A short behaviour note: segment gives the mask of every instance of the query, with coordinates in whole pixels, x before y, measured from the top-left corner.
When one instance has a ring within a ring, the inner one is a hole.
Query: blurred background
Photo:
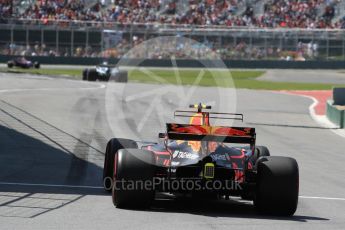
[[[179,48],[185,52],[174,53],[176,58],[186,59],[186,49],[193,57],[208,58],[204,56],[212,50],[223,59],[232,60],[276,60],[297,61],[320,60],[345,60],[345,1],[337,0],[184,0],[102,0],[98,1],[92,0],[0,0],[0,55],[41,56],[59,57],[112,58],[121,58],[133,47],[149,39],[164,36],[177,36],[186,37],[197,41],[202,45],[184,45]],[[150,43],[143,52],[135,54],[137,58],[156,59],[170,58],[172,54],[159,50],[159,42],[155,45]]]

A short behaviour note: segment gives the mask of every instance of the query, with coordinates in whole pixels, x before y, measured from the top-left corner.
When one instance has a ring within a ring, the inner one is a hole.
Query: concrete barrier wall
[[[221,61],[201,60],[182,60],[180,59],[176,61],[178,67],[185,68],[199,68],[207,66],[209,68],[217,68],[224,67],[223,64],[224,63],[227,68],[245,68],[254,69],[258,68],[277,69],[345,69],[345,61],[307,61],[303,62],[289,61],[285,61],[257,60],[253,61],[239,60],[223,60],[223,63]],[[108,59],[98,58],[67,57],[41,57],[30,57],[29,60],[37,61],[44,65],[45,64],[79,65],[92,66],[99,64],[103,61],[107,61],[111,64],[117,64],[120,59],[112,58]],[[149,60],[131,59],[125,61],[126,65],[133,66],[162,67],[172,67],[171,59],[153,60]],[[0,63],[5,63],[14,58],[14,56],[0,55]]]
[[[345,127],[344,114],[344,110],[340,110],[335,106],[332,104],[334,103],[333,100],[328,100],[327,103],[327,112],[326,114],[328,119],[336,125],[340,127],[340,128],[344,128]]]

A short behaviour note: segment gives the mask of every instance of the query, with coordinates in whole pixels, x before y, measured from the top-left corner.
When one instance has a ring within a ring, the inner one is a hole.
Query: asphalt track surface
[[[311,119],[308,108],[313,101],[307,98],[267,91],[237,90],[237,111],[246,114],[246,125],[257,127],[257,143],[269,146],[272,155],[284,155],[296,158],[300,167],[300,197],[298,209],[294,217],[288,218],[257,215],[251,203],[237,200],[199,203],[171,198],[157,199],[151,209],[138,211],[116,209],[112,204],[110,195],[102,190],[101,181],[105,146],[108,139],[115,135],[132,138],[134,133],[137,138],[156,141],[157,133],[163,129],[156,113],[152,112],[143,129],[138,129],[146,110],[150,107],[154,97],[132,97],[132,101],[124,102],[119,92],[125,87],[126,93],[154,91],[161,86],[130,83],[125,85],[113,83],[106,84],[12,74],[0,74],[0,229],[165,229],[345,229],[345,171],[344,138],[337,135],[328,128],[324,128]],[[198,87],[190,99],[192,102],[208,100],[224,89]],[[131,104],[133,106],[119,107],[122,111],[121,115],[115,112],[109,122],[106,110],[109,103],[105,96],[113,95],[117,105]],[[170,98],[174,94],[166,94],[160,102],[171,116],[178,103]]]

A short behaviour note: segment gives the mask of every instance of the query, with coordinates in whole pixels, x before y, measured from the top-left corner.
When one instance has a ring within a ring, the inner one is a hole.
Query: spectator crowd
[[[124,24],[136,23],[141,24],[158,24],[211,26],[258,28],[302,28],[311,29],[324,28],[331,29],[336,28],[345,30],[345,17],[342,18],[338,8],[341,4],[340,0],[182,0],[63,0],[28,0],[30,4],[23,4],[17,7],[14,0],[0,0],[0,23],[7,23],[11,20],[36,21],[45,24],[49,24],[59,21],[64,23],[75,22],[108,22]],[[200,41],[201,46],[196,44],[192,45],[185,44],[180,46],[177,50],[162,49],[161,44],[169,44],[169,41],[150,45],[144,49],[138,50],[128,54],[128,51],[150,38],[139,34],[128,37],[121,35],[119,40],[110,47],[101,47],[100,42],[98,45],[62,44],[57,45],[51,41],[46,44],[37,41],[33,44],[26,44],[22,42],[12,43],[0,40],[0,55],[46,56],[106,57],[120,58],[125,55],[133,55],[130,57],[143,57],[161,59],[174,55],[178,58],[199,58],[215,54],[225,59],[272,59],[295,60],[315,59],[320,58],[319,43],[312,41],[299,42],[293,47],[285,47],[281,45],[276,45],[250,42],[241,39],[228,41],[208,40],[202,35],[195,39]],[[171,44],[166,47],[176,47]]]
[[[267,27],[300,28],[338,28],[342,26],[337,22],[332,22],[335,15],[335,8],[338,2],[337,0],[332,1],[332,0],[327,1],[325,0],[280,0],[270,0],[265,4],[264,8],[264,16],[259,17],[258,24],[261,27]]]
[[[25,0],[31,2],[25,7],[16,7],[13,0],[0,0],[0,20],[12,18],[23,20],[39,20],[44,23],[53,22],[59,20],[110,22],[125,24],[136,23],[153,23],[172,24],[177,25],[182,24],[206,26],[248,26],[246,27],[275,28],[279,27],[288,28],[345,28],[345,18],[334,21],[335,14],[338,4],[341,0],[95,0]],[[258,7],[263,7],[263,12],[256,13]]]
[[[319,41],[304,42],[300,41],[296,44],[292,45],[274,45],[272,44],[264,45],[260,43],[253,43],[240,39],[236,42],[225,42],[221,45],[214,41],[201,41],[185,39],[172,39],[169,37],[160,37],[145,42],[144,38],[134,35],[132,39],[124,38],[118,43],[112,46],[106,48],[87,46],[77,46],[72,49],[70,45],[60,46],[57,49],[55,45],[49,45],[37,43],[31,45],[7,44],[1,47],[0,51],[0,55],[33,56],[67,57],[71,56],[78,57],[128,58],[159,59],[164,59],[174,57],[178,59],[212,59],[217,58],[239,60],[262,60],[266,59],[279,60],[309,60],[321,58],[319,54]]]

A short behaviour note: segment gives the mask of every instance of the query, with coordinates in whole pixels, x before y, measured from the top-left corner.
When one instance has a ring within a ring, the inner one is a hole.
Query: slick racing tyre
[[[8,68],[12,68],[14,65],[14,63],[10,61],[7,63]]]
[[[260,164],[258,163],[265,160],[264,156],[265,157],[270,156],[270,154],[269,149],[265,146],[256,146],[255,149],[253,156],[250,159],[252,166],[253,164],[254,169],[257,169],[257,165]],[[244,200],[253,200],[254,196],[253,192],[247,190],[246,187],[242,187],[245,188],[242,190],[241,197]]]
[[[33,66],[35,67],[33,68],[39,69],[40,67],[40,63],[38,62],[34,62]]]
[[[114,167],[114,159],[116,153],[117,155],[118,150],[125,148],[138,148],[138,146],[136,142],[132,140],[126,139],[116,138],[112,138],[108,143],[106,148],[104,164],[103,175],[103,185],[105,190],[110,192],[112,188],[113,183]]]
[[[98,74],[96,70],[97,69],[88,69],[87,74],[87,80],[90,81],[94,81],[98,80]]]
[[[258,160],[260,157],[265,157],[270,156],[270,152],[268,148],[265,146],[257,146],[256,145],[255,150],[253,157],[253,162],[256,166],[258,162]]]
[[[155,193],[152,185],[147,187],[147,182],[153,182],[153,180],[155,173],[155,160],[153,152],[139,149],[121,149],[115,157],[115,166],[114,178],[115,180],[112,192],[112,196],[113,204],[118,208],[132,208],[137,209],[149,207],[154,198]]]
[[[295,159],[287,157],[273,156],[269,157],[264,157],[264,160],[258,163],[257,176],[256,199],[255,197],[254,203],[259,213],[264,214],[286,216],[290,216],[294,214],[297,208],[298,203],[299,185],[299,172],[298,165]]]
[[[82,80],[85,81],[87,80],[88,73],[88,69],[84,69],[82,73]]]

